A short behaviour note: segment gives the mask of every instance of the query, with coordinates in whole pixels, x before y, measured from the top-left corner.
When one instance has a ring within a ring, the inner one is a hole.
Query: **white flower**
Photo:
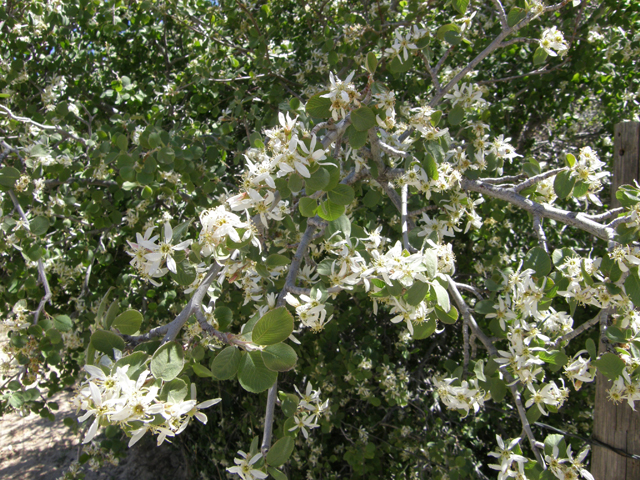
[[[568,45],[565,40],[562,32],[558,30],[556,26],[554,26],[544,31],[539,42],[540,46],[544,49],[547,54],[554,57],[559,55],[562,56],[568,51]]]
[[[166,265],[169,271],[177,274],[177,267],[175,261],[172,256],[173,252],[187,249],[191,244],[193,240],[186,240],[174,246],[172,243],[173,241],[173,231],[168,221],[166,222],[164,228],[164,241],[157,245],[155,245],[151,240],[144,240],[137,242],[141,245],[152,251],[152,253],[145,254],[146,259],[152,262],[155,268],[150,269],[150,272],[153,272],[159,268],[162,260],[166,260]]]
[[[243,458],[235,458],[234,462],[236,466],[227,468],[228,472],[238,474],[243,480],[264,479],[268,477],[268,475],[260,470],[251,467],[262,458],[262,454],[258,453],[250,459],[248,459],[248,455],[243,451],[238,451],[238,454]]]

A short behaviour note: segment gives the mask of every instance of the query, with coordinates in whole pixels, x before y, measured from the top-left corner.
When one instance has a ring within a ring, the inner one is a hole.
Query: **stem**
[[[34,311],[33,325],[37,324],[40,314],[43,310],[46,303],[48,302],[51,304],[52,293],[49,286],[44,266],[42,259],[38,259],[38,271],[40,280],[45,290],[45,294],[42,298],[35,312]],[[14,192],[10,189],[9,195],[14,205],[20,216],[30,230],[29,222]]]
[[[449,291],[466,321],[492,357],[498,357],[498,353],[490,338],[480,329],[472,315],[469,308],[460,293],[451,277],[447,276],[449,287]],[[508,382],[512,395],[514,399],[523,428],[528,438],[530,445],[538,463],[546,470],[546,465],[537,446],[538,443],[534,436],[530,425],[516,385],[516,381],[508,371],[503,370],[503,374]]]
[[[263,440],[261,446],[261,450],[263,457],[266,457],[268,451],[271,445],[272,431],[274,416],[274,412],[277,395],[277,378],[276,382],[269,388],[268,393],[266,410],[264,424]]]

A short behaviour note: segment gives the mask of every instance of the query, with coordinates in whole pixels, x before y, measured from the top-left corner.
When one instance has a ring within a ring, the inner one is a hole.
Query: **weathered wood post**
[[[596,380],[596,393],[594,413],[593,439],[631,454],[640,455],[640,411],[633,411],[626,402],[616,405],[607,399],[607,392],[612,382],[598,372]],[[614,126],[614,153],[613,176],[611,187],[611,207],[620,206],[614,194],[620,185],[633,183],[640,178],[640,122],[622,122]],[[606,448],[594,445],[592,450],[591,471],[596,480],[629,480],[640,479],[640,461],[626,457]],[[600,352],[605,347],[601,341]]]

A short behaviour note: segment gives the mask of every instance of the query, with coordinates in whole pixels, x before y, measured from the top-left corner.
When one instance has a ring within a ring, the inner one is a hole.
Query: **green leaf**
[[[324,91],[312,96],[308,101],[305,108],[306,112],[312,117],[321,118],[327,118],[331,117],[331,100],[327,98],[320,97],[328,92]]]
[[[543,64],[546,60],[548,56],[548,54],[542,47],[538,47],[535,51],[534,53],[533,60],[533,64],[536,66]]]
[[[341,205],[337,205],[329,200],[327,200],[321,203],[317,211],[317,215],[323,219],[328,221],[332,221],[337,219],[345,213],[345,207]]]
[[[592,361],[591,364],[597,367],[598,371],[604,374],[607,378],[611,380],[615,380],[621,375],[623,370],[625,366],[625,363],[619,356],[612,353],[604,353],[600,359]]]
[[[261,352],[255,351],[244,354],[238,371],[238,379],[242,387],[246,390],[253,393],[259,393],[266,390],[274,384],[277,378],[278,373],[268,369],[263,362]]]
[[[625,280],[624,283],[625,292],[636,306],[640,306],[640,281],[638,277],[638,270],[634,268],[629,273],[629,274]]]
[[[289,418],[293,417],[297,411],[300,399],[297,395],[291,394],[281,394],[281,398],[282,402],[281,407],[285,416]]]
[[[286,474],[277,469],[273,467],[269,466],[268,468],[267,466],[267,472],[272,476],[274,480],[288,480],[288,478]],[[292,438],[294,437],[290,437],[288,438]]]
[[[286,266],[291,263],[291,259],[283,255],[277,254],[272,254],[267,257],[266,262],[266,266],[270,268],[281,266]]]
[[[42,216],[37,216],[30,221],[30,230],[33,234],[37,236],[41,236],[45,235],[50,225],[49,221],[46,217]]]
[[[448,31],[444,34],[444,38],[446,42],[454,46],[460,44],[462,40],[462,37],[460,33],[453,31]]]
[[[316,200],[308,197],[304,197],[300,199],[298,206],[301,214],[301,215],[305,217],[311,217],[315,216],[315,211],[318,205]]]
[[[335,204],[345,206],[350,204],[354,201],[355,194],[354,190],[349,185],[339,184],[332,190],[328,194],[328,199]]]
[[[351,235],[351,223],[349,219],[346,215],[342,215],[337,219],[329,222],[325,231],[325,238],[329,238],[335,233],[339,231],[342,238],[349,238]]]
[[[442,41],[446,40],[445,39],[445,36],[447,32],[460,32],[460,27],[454,23],[450,23],[439,27],[436,33],[436,38],[437,38]]]
[[[494,300],[483,300],[476,303],[473,310],[477,313],[485,315],[497,312],[494,308]]]
[[[238,347],[231,346],[227,346],[214,358],[210,366],[213,376],[219,380],[227,380],[233,378],[236,374],[239,368],[242,358],[242,354]]]
[[[189,392],[189,388],[186,382],[180,378],[176,378],[166,383],[165,382],[160,391],[159,396],[160,400],[167,401],[171,403],[177,403],[183,401],[187,396]]]
[[[361,148],[365,145],[367,141],[368,135],[367,131],[360,131],[356,130],[353,126],[349,126],[347,130],[347,136],[350,145],[353,149],[357,150]]]
[[[415,281],[411,287],[407,292],[407,301],[410,305],[415,306],[419,305],[424,299],[429,291],[429,285],[424,283],[420,281]]]
[[[217,320],[219,328],[218,329],[223,331],[226,330],[231,323],[233,318],[233,313],[231,309],[225,306],[217,306],[214,311],[214,318]]]
[[[73,321],[66,315],[58,315],[54,317],[53,322],[56,329],[62,332],[65,332],[71,330],[73,326]]]
[[[321,190],[327,186],[330,180],[330,174],[326,169],[321,167],[308,178],[305,181],[306,187],[309,193]]]
[[[434,333],[437,327],[437,323],[435,318],[430,317],[428,321],[420,323],[414,323],[413,326],[414,333],[413,334],[413,338],[418,340],[423,339],[428,337]]]
[[[389,66],[389,70],[393,73],[404,73],[410,70],[413,66],[413,55],[410,55],[407,60],[400,60],[399,56],[394,57]]]
[[[177,377],[183,369],[184,363],[184,353],[181,345],[173,341],[164,344],[155,352],[151,360],[150,368],[154,377],[167,381],[171,380]]]
[[[280,307],[268,312],[260,318],[253,328],[252,335],[252,341],[259,345],[273,345],[287,339],[292,332],[294,327],[294,322],[293,317],[289,311],[284,307]]]
[[[450,301],[448,293],[445,288],[441,286],[438,282],[434,282],[430,285],[436,295],[438,305],[447,313],[450,309]]]
[[[544,361],[545,363],[557,366],[564,366],[568,361],[568,356],[561,351],[557,350],[553,350],[551,351],[542,351],[538,352],[538,357]]]
[[[382,198],[382,195],[376,190],[370,189],[363,198],[362,201],[365,206],[370,209],[375,209],[379,205]]]
[[[426,272],[430,279],[436,277],[437,271],[438,261],[437,252],[435,249],[429,249],[424,252],[423,258],[423,263],[427,269]]]
[[[146,363],[150,356],[144,352],[138,351],[121,358],[115,362],[111,369],[111,373],[115,373],[118,367],[123,367],[128,365],[127,376],[136,381],[141,372],[146,369]]]
[[[108,300],[110,294],[113,289],[114,291],[114,287],[110,287],[102,298],[97,311],[95,321],[96,319],[96,325],[103,325],[102,320],[103,315],[104,313],[107,308]]]
[[[366,131],[368,130],[377,124],[374,112],[369,107],[363,106],[351,112],[350,116],[352,124],[356,130],[361,131]]]
[[[453,7],[459,14],[464,15],[467,9],[469,4],[469,0],[452,0],[452,5]]]
[[[297,173],[293,172],[289,177],[287,185],[289,189],[293,192],[299,192],[303,188],[305,183],[303,177]]]
[[[257,132],[253,132],[249,137],[249,140],[251,147],[256,148],[264,148],[264,142],[261,135]]]
[[[197,269],[193,266],[189,260],[185,259],[186,260],[176,263],[176,273],[170,272],[171,278],[175,280],[179,285],[183,286],[187,286],[192,284],[196,280],[197,274]]]
[[[113,301],[107,310],[103,320],[103,325],[106,330],[110,329],[119,311],[119,303],[118,299],[114,299]],[[125,332],[120,332],[123,333]]]
[[[450,125],[455,126],[459,125],[463,121],[465,114],[464,108],[458,104],[448,113],[448,121]]]
[[[567,171],[559,172],[554,181],[554,190],[559,199],[563,199],[568,198],[575,184],[575,179],[571,177],[571,172]]]
[[[432,154],[428,153],[423,163],[423,167],[424,167],[429,179],[432,180],[437,180],[439,176],[438,170],[438,166],[437,162]]]
[[[371,74],[374,74],[376,70],[378,64],[378,60],[374,52],[369,52],[365,60],[365,67],[367,71]]]
[[[295,366],[298,357],[294,349],[289,345],[282,343],[276,343],[278,344],[271,345],[265,348],[261,353],[265,366],[270,370],[278,372],[282,372],[290,370]]]
[[[457,321],[459,317],[459,313],[455,307],[451,306],[450,310],[446,311],[437,306],[436,305],[435,312],[437,316],[440,321],[446,324],[453,324]]]
[[[162,147],[157,153],[157,159],[159,163],[164,164],[170,164],[174,162],[175,157],[175,153],[173,149],[169,147]]]
[[[512,27],[518,23],[526,16],[526,12],[524,9],[517,7],[513,7],[509,12],[507,16],[507,22],[509,27]]]
[[[534,269],[536,277],[542,277],[547,275],[551,272],[552,264],[551,259],[545,250],[540,247],[533,247],[526,255],[523,264],[523,269]]]
[[[493,401],[497,403],[501,403],[505,396],[507,389],[506,383],[502,380],[496,377],[490,377],[489,380],[489,387],[490,391]]]
[[[214,376],[212,372],[208,368],[204,366],[199,363],[193,363],[191,366],[194,372],[198,377],[205,378],[213,378]]]
[[[117,316],[113,322],[112,327],[118,329],[122,334],[129,335],[133,335],[138,332],[143,320],[143,317],[141,313],[135,310],[131,309],[124,312]]]
[[[565,158],[566,160],[567,166],[572,167],[575,165],[576,161],[576,159],[574,155],[570,153],[568,153]]]
[[[0,186],[12,188],[20,177],[20,172],[16,168],[12,167],[5,167],[0,170]]]
[[[587,351],[592,359],[595,359],[597,356],[597,352],[596,348],[595,343],[592,338],[588,338],[585,343],[585,346]]]
[[[98,329],[91,335],[90,342],[91,344],[96,350],[111,356],[114,354],[113,349],[124,350],[125,346],[124,340],[116,334],[105,330]]]
[[[293,452],[295,441],[293,437],[285,436],[278,440],[269,450],[266,459],[267,464],[274,467],[278,467],[284,464],[289,458]]]
[[[441,110],[437,110],[431,114],[430,118],[430,122],[433,127],[437,127],[439,123],[443,113]]]

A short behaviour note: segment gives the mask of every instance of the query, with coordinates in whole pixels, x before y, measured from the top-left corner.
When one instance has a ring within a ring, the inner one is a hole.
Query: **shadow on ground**
[[[24,418],[16,414],[5,415],[0,420],[0,480],[56,480],[64,474],[71,463],[78,458],[79,440],[63,422],[66,417],[75,417],[75,412],[70,402],[71,392],[61,392],[53,397],[60,407],[56,414],[56,419],[53,423],[34,414]],[[85,480],[189,480],[191,476],[183,454],[173,446],[165,444],[157,448],[153,438],[149,437],[144,439],[127,451],[127,456],[121,460],[118,466],[109,465],[95,472],[87,470]]]

